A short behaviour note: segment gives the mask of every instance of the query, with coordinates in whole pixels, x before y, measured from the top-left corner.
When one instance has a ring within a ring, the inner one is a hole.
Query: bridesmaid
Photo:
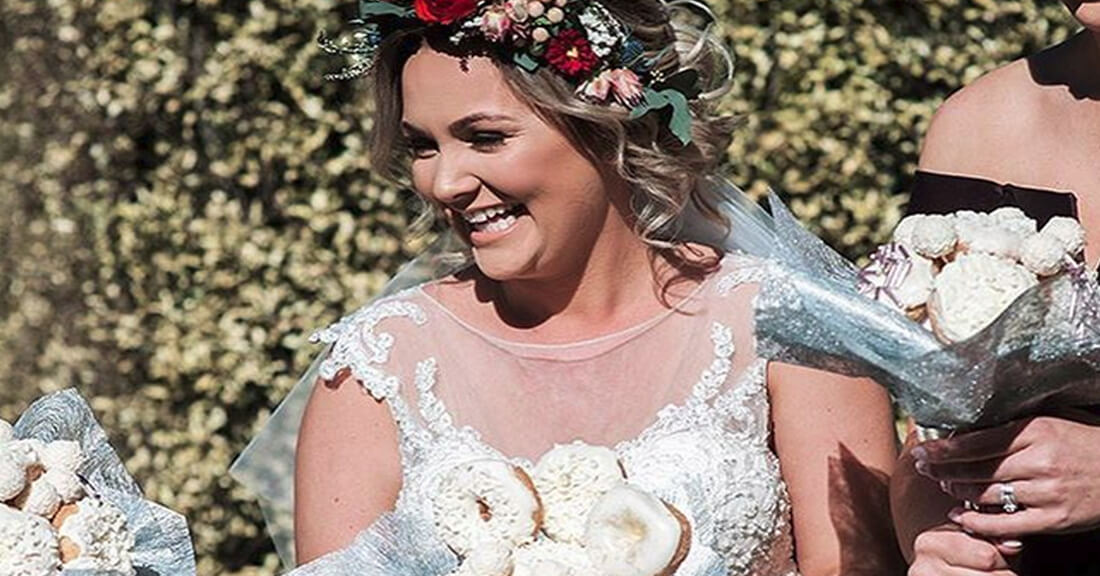
[[[1095,410],[1044,416],[917,446],[911,437],[892,484],[892,497],[900,544],[912,563],[910,575],[1061,575],[1100,574],[1100,421]],[[1057,215],[1079,218],[1087,231],[1089,264],[1095,266],[1100,256],[1100,1],[1064,0],[1084,29],[1063,43],[989,73],[949,99],[938,111],[927,134],[909,208],[910,213],[943,213],[966,209],[985,211],[1007,205],[1019,207],[1042,223]],[[963,499],[991,506],[997,513],[962,510],[958,505]],[[1021,508],[1013,513],[1002,512],[1006,491],[1013,495]]]

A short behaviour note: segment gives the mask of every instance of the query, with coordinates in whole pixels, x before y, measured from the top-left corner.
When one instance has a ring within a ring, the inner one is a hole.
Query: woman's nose
[[[460,209],[466,208],[476,198],[481,186],[481,182],[460,155],[451,155],[441,154],[433,183],[433,195],[438,202]]]

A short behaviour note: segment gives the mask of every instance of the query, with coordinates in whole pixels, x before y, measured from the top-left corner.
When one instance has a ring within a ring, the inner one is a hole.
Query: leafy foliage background
[[[13,420],[30,401],[46,392],[75,385],[89,398],[118,450],[151,498],[189,515],[202,574],[274,574],[278,567],[253,500],[225,474],[229,465],[316,352],[305,340],[308,333],[369,298],[415,247],[403,238],[414,211],[409,194],[377,182],[365,153],[370,107],[355,86],[327,83],[320,77],[336,64],[319,54],[313,41],[321,28],[336,29],[350,8],[329,0],[0,0],[0,417]],[[900,215],[923,133],[936,106],[952,91],[998,65],[1066,37],[1073,25],[1059,2],[1046,0],[712,0],[737,56],[736,87],[726,106],[747,119],[729,151],[728,174],[757,194],[771,185],[782,191],[798,215],[849,256],[857,257],[882,240]]]

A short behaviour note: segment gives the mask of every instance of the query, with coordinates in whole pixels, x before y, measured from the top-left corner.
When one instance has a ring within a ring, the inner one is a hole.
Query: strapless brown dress
[[[907,212],[911,214],[920,213],[949,213],[961,210],[987,212],[1005,206],[1016,206],[1038,221],[1040,227],[1054,216],[1078,218],[1077,199],[1072,193],[1002,184],[985,179],[917,171]],[[1034,536],[1026,538],[1019,575],[1024,576],[1100,576],[1100,529],[1079,534]]]

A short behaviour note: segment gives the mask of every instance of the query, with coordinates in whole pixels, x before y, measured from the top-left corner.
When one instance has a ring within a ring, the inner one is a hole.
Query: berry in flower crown
[[[450,43],[461,52],[473,54],[489,50],[531,74],[546,67],[573,84],[579,97],[591,103],[618,107],[628,110],[632,119],[658,110],[664,115],[670,131],[685,145],[691,143],[691,116],[688,102],[699,96],[698,74],[689,68],[666,79],[654,69],[662,54],[647,58],[643,44],[632,36],[629,29],[596,0],[415,0],[410,3],[378,0],[360,0],[359,17],[351,22],[355,30],[337,42],[321,34],[319,44],[326,52],[349,56],[351,64],[330,78],[347,79],[366,75],[372,70],[376,50],[388,34],[413,27],[444,29]]]

